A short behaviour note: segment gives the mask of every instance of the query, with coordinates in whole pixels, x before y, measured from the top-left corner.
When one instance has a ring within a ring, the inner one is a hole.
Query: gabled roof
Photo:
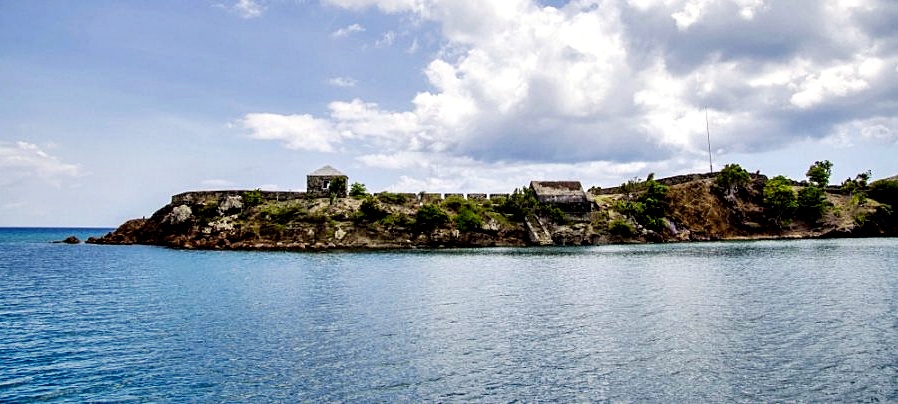
[[[325,165],[311,173],[310,176],[344,176],[346,175],[329,165]]]

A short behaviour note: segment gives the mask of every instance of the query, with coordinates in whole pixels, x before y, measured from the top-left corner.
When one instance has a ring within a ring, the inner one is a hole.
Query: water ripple
[[[712,401],[898,401],[898,240],[836,240],[563,248],[316,254],[190,252],[140,247],[68,246],[6,239],[0,231],[0,401]]]

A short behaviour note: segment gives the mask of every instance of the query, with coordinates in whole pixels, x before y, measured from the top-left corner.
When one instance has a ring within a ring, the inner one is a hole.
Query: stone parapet
[[[231,196],[243,196],[245,192],[250,192],[253,190],[217,190],[215,191],[193,191],[185,192],[172,196],[171,201],[172,204],[192,204],[203,203],[211,200],[222,201]],[[301,199],[307,198],[307,192],[287,191],[260,191],[262,199],[266,201],[285,201]]]

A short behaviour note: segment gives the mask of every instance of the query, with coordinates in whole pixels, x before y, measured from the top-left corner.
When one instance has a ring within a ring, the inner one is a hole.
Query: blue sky
[[[707,171],[705,116],[707,110],[716,168],[733,161],[748,169],[799,178],[816,159],[834,162],[833,183],[868,169],[878,178],[898,174],[898,17],[898,4],[889,1],[653,0],[538,1],[518,0],[399,0],[39,1],[0,1],[0,226],[115,226],[129,218],[148,216],[178,192],[197,189],[304,189],[306,174],[329,163],[373,190],[448,192],[507,192],[534,179],[579,179],[587,186],[614,186],[630,177],[661,176]]]

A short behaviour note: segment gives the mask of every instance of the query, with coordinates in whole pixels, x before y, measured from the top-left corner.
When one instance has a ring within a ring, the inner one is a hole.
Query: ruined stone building
[[[307,175],[307,195],[314,197],[330,197],[330,187],[333,181],[342,178],[343,184],[342,189],[337,190],[335,196],[340,197],[347,197],[347,191],[348,177],[338,170],[328,165],[327,165]]]
[[[534,192],[538,201],[542,203],[548,203],[556,206],[567,214],[576,215],[588,215],[592,210],[592,203],[588,198],[579,181],[531,181],[530,187]]]

